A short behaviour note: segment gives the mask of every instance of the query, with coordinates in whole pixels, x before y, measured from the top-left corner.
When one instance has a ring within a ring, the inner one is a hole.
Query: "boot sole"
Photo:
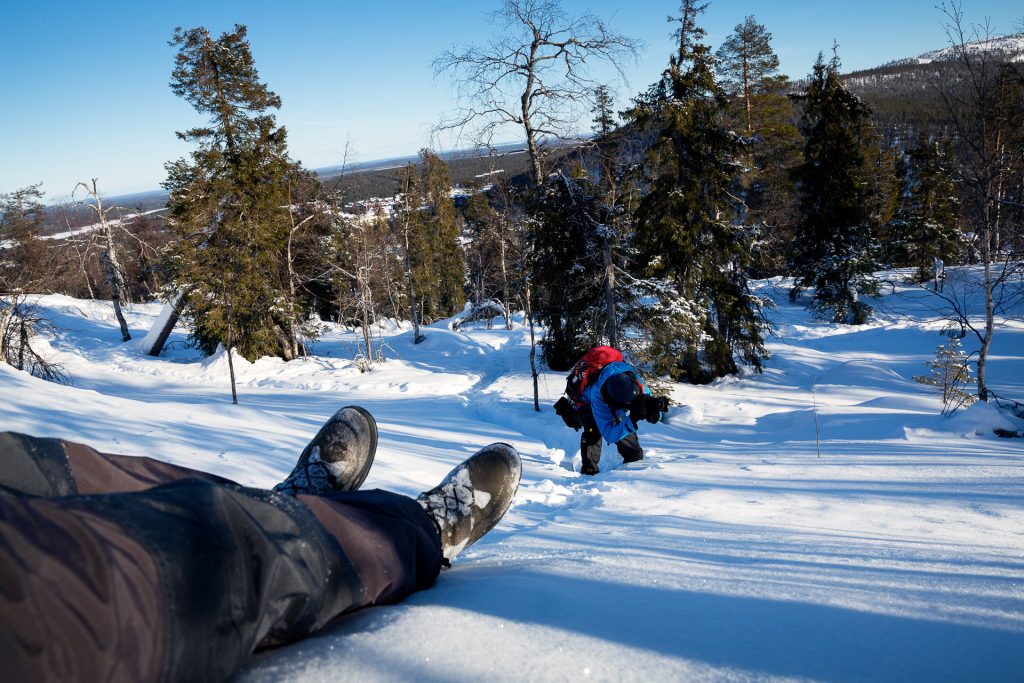
[[[351,409],[356,411],[364,417],[369,425],[370,429],[370,442],[366,461],[351,483],[339,489],[345,491],[353,491],[358,489],[366,479],[373,464],[378,443],[378,431],[375,419],[367,410],[359,406],[345,406],[341,410]]]

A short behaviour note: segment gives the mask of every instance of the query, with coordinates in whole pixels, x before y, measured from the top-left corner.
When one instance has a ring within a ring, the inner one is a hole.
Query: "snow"
[[[49,235],[41,236],[41,239],[52,240],[64,240],[79,235],[94,232],[103,226],[98,222],[66,231]],[[106,225],[113,226],[117,226],[130,221],[140,216],[145,216],[166,211],[166,208],[159,208],[146,211],[129,213],[121,217],[108,220]]]
[[[177,328],[160,358],[145,357],[131,344],[121,344],[110,304],[48,295],[39,301],[60,330],[40,346],[74,376],[74,387],[49,384],[0,365],[0,417],[4,429],[83,440],[103,450],[146,455],[220,474],[249,485],[269,487],[287,476],[304,444],[340,405],[361,404],[377,416],[380,442],[375,465],[364,485],[413,495],[437,485],[453,466],[486,443],[504,440],[519,449],[524,463],[522,486],[506,518],[478,543],[463,552],[432,588],[395,605],[364,610],[306,641],[258,654],[239,677],[239,681],[550,680],[1019,680],[1024,666],[1024,439],[997,439],[993,428],[1021,431],[1024,422],[983,404],[944,419],[938,390],[913,382],[943,340],[929,293],[903,285],[884,298],[871,324],[855,327],[813,321],[786,297],[785,281],[757,282],[758,294],[775,300],[772,357],[764,374],[746,373],[705,386],[675,385],[669,424],[641,426],[647,459],[625,467],[606,445],[600,475],[579,475],[578,434],[564,427],[550,407],[564,387],[564,375],[547,371],[539,378],[543,414],[533,412],[526,328],[470,324],[456,332],[445,322],[425,328],[426,342],[414,346],[408,325],[385,326],[387,363],[363,374],[355,363],[357,338],[350,330],[329,325],[307,360],[236,359],[240,406],[231,406],[224,353],[203,360]],[[992,344],[989,378],[997,394],[1024,398],[1024,322],[1002,321]],[[127,312],[133,336],[143,337],[162,309],[154,303]]]
[[[1013,58],[1013,61],[1019,61],[1024,51],[1024,32],[1011,35],[995,36],[967,43],[962,46],[952,46],[924,53],[916,58],[919,64],[926,64],[936,61],[942,61],[956,58],[959,51],[964,50],[969,53],[983,53],[987,52],[1002,53]]]

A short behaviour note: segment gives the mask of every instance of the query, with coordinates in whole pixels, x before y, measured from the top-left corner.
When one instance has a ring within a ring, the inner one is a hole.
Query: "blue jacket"
[[[583,401],[590,405],[595,422],[601,434],[609,444],[614,444],[629,434],[638,431],[629,416],[628,410],[614,409],[605,402],[601,394],[601,390],[604,384],[612,375],[624,372],[631,372],[635,374],[643,388],[643,392],[647,395],[651,393],[637,371],[630,365],[624,362],[613,362],[603,368],[595,381],[588,384],[584,391]]]

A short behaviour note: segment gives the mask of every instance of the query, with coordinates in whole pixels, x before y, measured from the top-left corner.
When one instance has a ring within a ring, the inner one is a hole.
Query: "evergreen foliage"
[[[780,85],[785,84],[786,79],[778,74],[779,60],[771,46],[772,34],[752,16],[746,16],[744,23],[736,26],[733,34],[727,37],[716,53],[716,68],[719,86],[726,95],[733,97],[742,108],[746,134],[752,138],[756,130],[754,123],[754,101],[757,96],[777,92]]]
[[[421,182],[425,204],[423,208],[424,244],[422,262],[424,267],[420,275],[419,290],[423,295],[423,308],[424,318],[427,322],[451,316],[463,309],[465,302],[465,269],[462,248],[460,243],[461,231],[458,213],[451,195],[452,184],[447,164],[432,151],[425,149],[421,151]]]
[[[745,145],[741,153],[744,169],[738,177],[734,193],[741,198],[739,220],[751,227],[755,241],[751,248],[751,272],[760,277],[781,274],[784,270],[798,217],[797,197],[791,171],[799,163],[802,140],[791,101],[787,94],[790,87],[789,80],[778,72],[779,60],[771,46],[771,33],[752,16],[748,16],[723,43],[717,52],[715,68],[719,83],[726,96],[725,122],[735,130],[744,131]]]
[[[936,258],[951,263],[959,259],[966,245],[958,216],[959,204],[953,179],[954,175],[949,156],[923,131],[918,137],[917,144],[904,155],[898,166],[900,185],[898,208],[894,220],[890,222],[887,243],[891,264],[902,267],[911,266],[917,267],[916,280],[922,283],[932,277]]]
[[[451,196],[451,181],[446,163],[430,150],[424,149],[421,153],[421,163],[418,169],[411,162],[400,173],[401,201],[394,223],[396,232],[405,254],[407,277],[407,294],[417,325],[448,317],[462,310],[465,303],[465,264],[460,242],[461,234],[460,217]]]
[[[168,225],[177,238],[168,249],[169,276],[177,290],[188,292],[187,314],[193,323],[192,340],[208,355],[221,345],[234,347],[248,359],[270,354],[287,359],[294,357],[298,344],[297,320],[307,320],[313,304],[309,296],[291,301],[291,274],[286,253],[295,219],[292,211],[302,211],[302,200],[316,193],[316,179],[288,157],[284,127],[277,127],[271,110],[281,107],[280,98],[260,82],[246,38],[246,27],[237,24],[234,30],[214,39],[205,28],[177,29],[171,44],[179,47],[171,82],[172,90],[208,118],[208,125],[179,133],[178,137],[197,146],[188,159],[169,162],[164,187],[170,191]]]
[[[840,79],[838,56],[826,63],[820,53],[805,92],[801,127],[805,136],[804,161],[794,172],[799,185],[802,217],[792,251],[791,269],[798,280],[790,296],[795,297],[801,288],[815,287],[813,308],[822,316],[846,324],[861,324],[867,321],[871,308],[860,297],[875,294],[877,285],[873,273],[877,270],[875,232],[879,222],[875,173],[868,150],[877,149],[877,137],[872,126],[868,106],[844,87]]]
[[[640,263],[647,264],[643,275],[666,281],[655,289],[660,308],[673,322],[656,330],[650,351],[656,371],[693,382],[705,382],[737,370],[734,354],[759,369],[765,353],[763,338],[765,326],[757,299],[747,289],[746,272],[750,236],[742,226],[733,223],[735,197],[728,191],[738,170],[739,141],[721,121],[724,97],[714,78],[710,49],[701,43],[704,33],[695,20],[705,6],[690,0],[682,0],[678,55],[673,56],[663,78],[638,100],[630,115],[639,125],[652,128],[657,137],[646,158],[648,191],[636,211],[636,242]]]
[[[613,107],[614,102],[611,94],[607,86],[602,84],[595,89],[594,98],[594,106],[591,112],[594,114],[593,123],[593,129],[597,135],[603,137],[609,135],[613,130],[615,126],[615,121]]]
[[[36,184],[7,193],[0,194],[0,293],[9,293],[37,291],[48,270],[48,257],[46,243],[41,239],[45,217],[45,210],[41,200],[43,196],[40,185]]]
[[[485,191],[472,193],[462,209],[464,224],[463,241],[466,246],[465,251],[469,297],[475,307],[490,301],[501,302],[507,316],[507,305],[512,294],[509,290],[510,253],[509,228],[503,214],[493,208]]]
[[[39,308],[27,294],[43,290],[50,260],[46,244],[41,238],[44,221],[44,208],[39,184],[0,194],[0,362],[48,381],[68,383],[70,378],[61,366],[48,360],[32,344],[34,337],[41,333],[55,333],[52,323],[42,316]]]
[[[570,177],[561,171],[551,175],[532,205],[534,257],[532,281],[536,290],[534,309],[536,319],[546,327],[542,345],[545,360],[552,369],[567,369],[592,346],[610,341],[606,335],[608,327],[605,287],[606,269],[603,256],[606,243],[615,239],[608,224],[609,210],[600,200],[598,188],[585,177]]]
[[[943,396],[943,415],[950,415],[961,407],[970,407],[978,398],[969,388],[977,382],[971,371],[968,356],[961,347],[959,338],[953,337],[947,344],[937,347],[934,358],[925,364],[930,370],[929,374],[914,376],[914,382],[939,387]]]

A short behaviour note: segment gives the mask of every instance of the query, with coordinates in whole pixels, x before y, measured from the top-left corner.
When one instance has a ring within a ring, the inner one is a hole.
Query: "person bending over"
[[[663,422],[667,414],[669,401],[666,397],[654,397],[637,370],[623,359],[622,354],[612,347],[599,346],[590,350],[578,361],[568,379],[566,393],[555,405],[555,410],[567,425],[577,430],[582,429],[580,444],[583,474],[594,475],[598,473],[602,449],[601,438],[614,445],[625,463],[643,460],[644,452],[637,435],[640,421],[645,419],[651,423]]]

